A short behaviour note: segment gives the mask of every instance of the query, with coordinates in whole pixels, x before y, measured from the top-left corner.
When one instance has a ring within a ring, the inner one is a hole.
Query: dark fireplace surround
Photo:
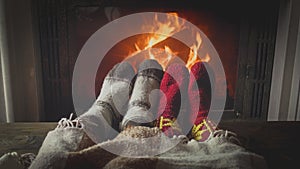
[[[190,1],[162,0],[145,1],[131,0],[127,1],[117,0],[89,0],[85,1],[73,0],[33,0],[34,21],[37,29],[37,46],[41,59],[43,90],[44,106],[41,115],[41,121],[56,121],[63,117],[67,117],[74,109],[72,98],[72,75],[75,63],[81,49],[84,44],[93,33],[106,24],[114,17],[112,13],[106,12],[112,9],[117,9],[121,16],[141,12],[177,12],[179,16],[186,19],[201,29],[208,37],[218,52],[224,67],[228,87],[227,94],[227,100],[225,110],[223,114],[223,119],[246,119],[267,120],[267,115],[271,82],[279,3],[279,1],[266,1],[262,2],[257,0],[244,2],[233,0],[225,1]],[[108,53],[99,67],[95,82],[96,90],[94,95],[99,94],[102,82],[108,71],[118,62],[122,61],[122,57],[117,57],[126,55],[128,51],[118,49],[123,48],[125,49],[130,48],[129,38],[120,42],[113,48]],[[131,40],[136,37],[131,37]]]

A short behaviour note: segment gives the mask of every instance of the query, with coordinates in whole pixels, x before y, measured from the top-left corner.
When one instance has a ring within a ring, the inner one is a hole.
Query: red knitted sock
[[[161,80],[160,90],[164,92],[165,97],[161,97],[158,112],[158,122],[157,126],[168,136],[178,135],[182,134],[179,124],[176,120],[178,113],[182,110],[186,109],[186,100],[184,96],[187,92],[188,85],[189,79],[189,73],[187,69],[184,65],[176,64],[171,64],[168,68],[164,74],[162,81]]]
[[[196,140],[199,141],[205,141],[213,131],[215,127],[211,121],[207,120],[208,113],[210,108],[211,100],[211,92],[212,90],[208,73],[205,66],[203,62],[197,62],[192,66],[190,74],[190,81],[188,91],[190,104],[191,116],[190,122],[194,125],[191,132],[191,137]]]

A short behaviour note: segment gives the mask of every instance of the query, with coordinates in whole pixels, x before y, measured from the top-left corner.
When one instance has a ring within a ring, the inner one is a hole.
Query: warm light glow
[[[151,50],[155,45],[163,41],[177,33],[185,29],[184,22],[180,22],[179,18],[177,13],[168,13],[167,18],[163,21],[160,20],[156,14],[152,23],[153,24],[148,24],[144,25],[143,29],[147,28],[147,30],[150,30],[155,33],[149,35],[145,37],[138,40],[140,41],[135,43],[135,51],[130,54],[128,58],[132,57],[138,53],[143,51],[148,50],[148,56],[145,56],[145,59],[154,59],[158,61],[162,66],[165,69],[174,56],[178,53],[173,52],[169,46],[165,46],[164,49],[165,54],[161,54],[159,55],[154,52],[154,54]],[[196,43],[191,46],[186,65],[189,70],[193,64],[200,61],[207,62],[210,60],[210,56],[208,54],[202,59],[198,59],[198,51],[200,48],[202,43],[202,39],[198,31],[196,34]]]
[[[196,44],[193,44],[191,48],[190,49],[189,55],[186,65],[189,70],[190,70],[193,64],[200,61],[200,59],[198,57],[198,50],[200,47],[202,43],[202,38],[201,38],[199,33],[197,31],[196,38]]]
[[[175,53],[167,46],[163,47],[165,48],[165,52],[167,55],[162,64],[162,66],[163,64],[165,68],[166,67],[174,55],[176,55],[176,53]]]
[[[177,13],[169,13],[169,15],[167,15],[167,18],[165,22],[161,22],[155,14],[153,25],[148,25],[144,26],[146,27],[150,26],[150,30],[155,33],[153,36],[151,36],[145,49],[148,49],[152,47],[156,44],[163,41],[164,40],[178,32],[183,30],[184,28],[184,22],[182,23],[179,22],[179,18]]]
[[[211,59],[212,58],[208,55],[210,54],[206,54],[205,58],[201,58],[201,61],[204,62],[209,62]]]

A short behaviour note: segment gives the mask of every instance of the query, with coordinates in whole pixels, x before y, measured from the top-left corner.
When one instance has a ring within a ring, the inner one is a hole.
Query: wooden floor
[[[236,132],[240,137],[239,139],[243,142],[244,146],[250,151],[254,152],[263,156],[266,160],[270,169],[287,169],[294,168],[299,165],[300,159],[300,122],[260,122],[250,121],[246,122],[241,121],[239,122],[226,122],[220,124],[220,128],[227,129]]]
[[[244,147],[251,151],[264,156],[270,168],[271,169],[276,168],[280,169],[285,168],[294,168],[293,166],[297,166],[300,161],[300,122],[268,122],[246,121],[227,121],[219,124],[219,128],[230,130],[236,132],[239,136],[240,141],[242,142]],[[52,130],[56,127],[56,123],[18,123],[8,124],[0,123],[0,156],[5,153],[15,151],[21,154],[31,152],[36,154],[44,139],[48,131]]]
[[[13,151],[17,152],[21,154],[24,153],[37,153],[48,131],[53,129],[56,127],[56,123],[0,123],[0,156],[5,153]]]

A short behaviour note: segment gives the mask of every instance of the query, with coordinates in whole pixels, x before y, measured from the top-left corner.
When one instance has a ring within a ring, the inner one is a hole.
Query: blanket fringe
[[[73,120],[72,121],[73,113],[71,113],[69,119],[65,118],[62,118],[61,121],[60,119],[56,128],[82,128],[84,127],[82,123],[81,123],[79,118],[77,118]]]
[[[221,130],[216,130],[211,133],[210,134],[210,135],[206,141],[209,141],[214,138],[224,138],[230,142],[233,143],[240,145],[241,145],[241,143],[239,139],[237,138],[237,134],[231,131],[225,130],[219,129]]]

